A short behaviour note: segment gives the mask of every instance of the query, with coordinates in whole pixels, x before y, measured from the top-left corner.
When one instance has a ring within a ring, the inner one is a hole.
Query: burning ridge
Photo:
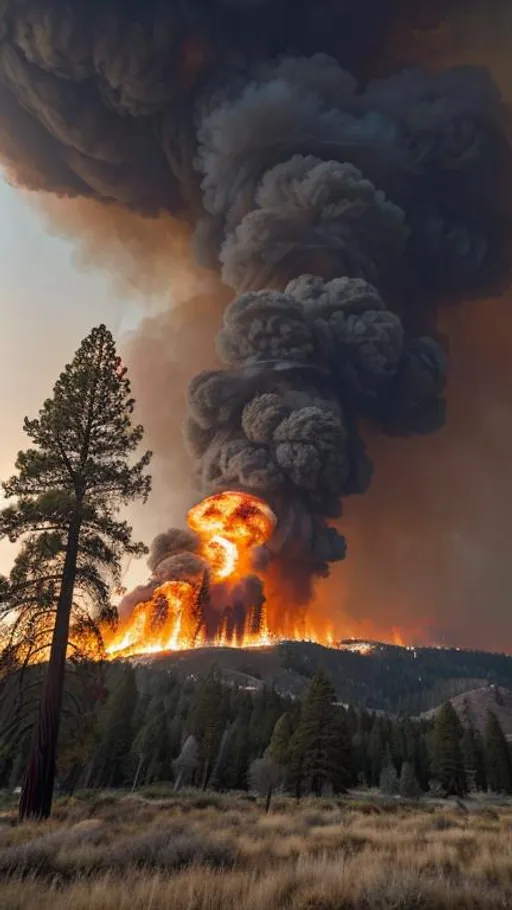
[[[373,81],[355,79],[370,69],[371,55],[402,4],[390,2],[267,2],[263,0],[169,3],[4,0],[0,15],[0,150],[13,178],[29,187],[70,195],[92,195],[149,213],[165,207],[192,223],[199,262],[219,269],[223,280],[238,295],[226,310],[217,348],[226,368],[201,374],[190,385],[186,436],[201,495],[240,491],[263,499],[277,517],[277,528],[229,596],[254,623],[255,604],[263,602],[262,580],[271,565],[294,583],[298,600],[308,600],[313,579],[345,555],[345,540],[329,521],[340,516],[342,497],[366,490],[372,471],[359,431],[365,419],[396,433],[427,432],[442,422],[446,358],[437,340],[425,336],[439,302],[480,292],[502,280],[509,218],[499,193],[509,156],[502,129],[500,96],[487,72],[473,67],[435,73],[416,68]],[[149,588],[133,592],[121,606],[121,615],[141,601],[192,597],[196,614],[192,625],[208,638],[217,633],[226,607],[212,606],[217,548],[205,553],[194,534],[171,530],[153,542]]]

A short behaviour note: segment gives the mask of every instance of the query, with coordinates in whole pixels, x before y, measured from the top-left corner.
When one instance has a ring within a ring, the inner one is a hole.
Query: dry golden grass
[[[472,808],[468,813],[451,806],[358,803],[350,800],[308,801],[298,804],[280,797],[268,817],[249,799],[198,794],[149,800],[141,797],[77,799],[58,804],[54,818],[49,823],[16,825],[7,811],[0,820],[0,910],[171,910],[411,910],[501,910],[512,907],[512,806]]]

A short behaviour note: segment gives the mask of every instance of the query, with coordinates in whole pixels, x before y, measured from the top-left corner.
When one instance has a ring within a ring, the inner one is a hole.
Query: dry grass
[[[4,910],[139,910],[327,910],[501,910],[512,907],[512,806],[472,808],[468,814],[454,807],[383,805],[350,801],[305,801],[300,806],[287,799],[276,800],[274,811],[266,817],[258,805],[247,799],[209,794],[172,797],[154,799],[136,797],[69,800],[58,805],[54,819],[42,825],[15,825],[7,812],[0,820],[0,907]]]

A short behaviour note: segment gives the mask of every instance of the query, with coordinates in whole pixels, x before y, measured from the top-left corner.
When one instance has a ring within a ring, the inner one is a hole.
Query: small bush
[[[215,867],[225,867],[233,864],[233,855],[228,848],[207,838],[202,838],[191,832],[187,832],[180,826],[173,825],[163,829],[155,829],[119,842],[105,855],[104,864],[108,869],[121,870],[138,867],[173,870],[194,864],[205,864]]]

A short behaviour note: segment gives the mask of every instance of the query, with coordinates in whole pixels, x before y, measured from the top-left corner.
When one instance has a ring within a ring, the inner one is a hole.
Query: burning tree
[[[138,498],[147,499],[151,480],[145,471],[152,453],[147,452],[131,465],[129,458],[142,441],[143,428],[130,422],[134,406],[127,377],[110,332],[101,324],[84,339],[71,364],[67,365],[36,419],[25,419],[24,429],[34,445],[17,456],[16,474],[3,484],[4,494],[18,501],[0,514],[0,534],[13,542],[24,541],[9,579],[3,583],[2,597],[6,640],[3,652],[5,671],[21,668],[35,661],[48,661],[20,804],[20,817],[47,817],[51,810],[65,674],[66,659],[88,650],[97,653],[100,642],[97,621],[113,616],[109,601],[110,585],[119,579],[121,559],[125,553],[140,555],[146,550],[142,544],[133,542],[131,526],[116,517],[120,506]]]

